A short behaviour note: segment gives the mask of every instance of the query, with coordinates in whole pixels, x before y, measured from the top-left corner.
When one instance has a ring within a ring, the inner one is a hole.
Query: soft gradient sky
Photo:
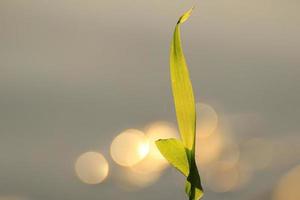
[[[219,193],[208,190],[204,200],[271,200],[274,187],[282,175],[292,168],[300,164],[300,109],[299,105],[300,99],[300,2],[296,0],[207,0],[196,1],[180,0],[152,0],[148,1],[126,0],[18,0],[0,0],[0,200],[11,198],[33,200],[111,200],[115,199],[132,200],[168,199],[177,200],[184,200],[183,182],[177,182],[178,178],[174,170],[167,170],[159,181],[153,185],[140,190],[126,191],[115,182],[117,166],[110,158],[109,149],[111,142],[116,135],[127,128],[142,128],[153,121],[162,120],[175,122],[175,117],[170,88],[168,60],[169,45],[174,25],[180,15],[195,3],[197,7],[192,17],[182,28],[182,37],[197,101],[211,104],[224,119],[230,121],[233,134],[241,143],[245,138],[260,137],[276,142],[276,162],[266,169],[255,174],[251,182],[246,187],[233,192]],[[79,181],[74,171],[74,163],[80,154],[90,150],[101,152],[108,160],[111,167],[109,177],[104,183],[92,186],[86,185]]]

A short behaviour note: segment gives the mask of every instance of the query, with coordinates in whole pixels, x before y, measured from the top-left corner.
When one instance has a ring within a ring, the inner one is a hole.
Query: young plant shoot
[[[161,153],[171,165],[179,171],[187,178],[186,183],[185,190],[190,200],[199,200],[203,195],[203,191],[200,178],[196,164],[195,157],[196,120],[195,103],[192,86],[189,76],[189,72],[181,45],[180,28],[181,24],[185,22],[191,15],[193,8],[182,15],[176,24],[170,50],[170,67],[171,81],[173,96],[177,118],[178,127],[181,136],[181,140],[175,139],[174,138],[157,140],[156,144]]]

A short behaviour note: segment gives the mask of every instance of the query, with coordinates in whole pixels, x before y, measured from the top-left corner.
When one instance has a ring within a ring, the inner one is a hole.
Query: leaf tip
[[[181,24],[185,22],[192,14],[192,13],[195,8],[195,6],[193,6],[193,7],[184,13],[179,19],[177,23],[177,24]]]

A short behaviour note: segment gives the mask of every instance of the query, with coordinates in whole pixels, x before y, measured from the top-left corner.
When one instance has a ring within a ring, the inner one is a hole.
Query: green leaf
[[[172,88],[173,94],[178,124],[182,140],[185,147],[191,150],[194,148],[196,115],[195,112],[195,105],[193,91],[191,82],[189,77],[189,73],[183,52],[181,45],[180,32],[180,24],[187,20],[192,13],[192,9],[191,9],[180,17],[175,28],[175,29],[171,46],[170,59],[170,65]]]
[[[186,188],[186,192],[190,200],[196,200],[200,199],[203,195],[203,191],[200,178],[196,164],[195,159],[195,148],[196,126],[196,118],[195,103],[192,85],[190,80],[188,68],[185,59],[181,44],[180,25],[186,21],[192,14],[193,8],[182,15],[179,19],[176,25],[171,46],[170,59],[170,65],[172,88],[178,125],[182,140],[187,150],[187,156],[189,160],[189,167],[190,171],[187,177]]]
[[[171,45],[170,56],[170,60],[171,82],[174,101],[178,125],[182,141],[174,139],[158,140],[156,144],[163,156],[177,169],[187,177],[186,184],[186,192],[190,200],[199,200],[203,195],[203,191],[200,178],[195,160],[195,148],[196,126],[196,118],[195,103],[192,86],[189,76],[189,73],[182,48],[180,33],[180,25],[188,19],[192,12],[193,8],[192,8],[181,16],[178,21],[175,28]]]
[[[175,139],[171,138],[172,139],[161,139],[156,141],[156,145],[161,153],[168,161],[171,165],[177,169],[184,175],[187,177],[189,174],[189,164],[185,148],[180,140]]]

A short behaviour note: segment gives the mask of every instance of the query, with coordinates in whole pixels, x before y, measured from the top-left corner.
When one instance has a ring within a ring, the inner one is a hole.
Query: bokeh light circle
[[[75,170],[78,177],[81,181],[87,184],[97,184],[103,182],[108,175],[109,171],[109,165],[107,161],[103,155],[99,153],[95,152],[87,152],[81,155],[80,155],[75,164]]]
[[[136,129],[128,129],[123,132],[116,137],[113,141],[111,145],[110,152],[113,159],[118,165],[129,167],[135,165],[146,157],[149,151],[149,143],[147,139],[147,138],[143,132]]]
[[[300,183],[300,164],[292,169],[285,175],[282,177],[274,191],[273,200],[299,200],[300,198],[300,189],[299,191]]]
[[[161,139],[176,138],[178,137],[178,133],[176,128],[171,123],[165,122],[155,122],[146,127],[145,133],[149,141],[150,148],[149,152],[149,156],[161,160],[165,160],[164,158],[161,154],[156,146],[155,141]]]
[[[207,104],[201,103],[197,103],[196,106],[197,122],[196,127],[197,135],[200,137],[207,137],[215,131],[218,125],[218,116],[214,108],[211,106]]]
[[[160,122],[156,122],[149,125],[145,128],[145,133],[149,142],[149,151],[147,156],[140,162],[132,167],[132,170],[138,173],[148,174],[153,173],[157,173],[162,171],[168,167],[169,165],[167,161],[161,154],[156,146],[155,141],[159,139],[176,138],[178,137],[177,129],[175,128],[173,124],[167,122],[159,121]]]

